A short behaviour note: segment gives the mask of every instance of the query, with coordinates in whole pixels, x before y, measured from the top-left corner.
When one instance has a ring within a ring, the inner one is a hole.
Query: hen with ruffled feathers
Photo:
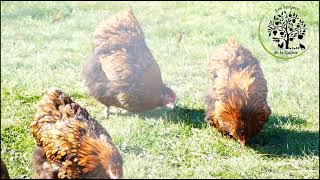
[[[36,178],[121,178],[123,174],[123,160],[118,150],[113,143],[109,134],[96,120],[91,117],[87,111],[75,102],[67,95],[63,92],[55,88],[49,88],[43,96],[37,108],[37,112],[33,117],[31,124],[31,131],[36,140],[36,147],[32,159],[32,165],[35,171]]]
[[[264,77],[259,63],[256,58],[253,57],[249,50],[241,46],[234,38],[230,38],[226,45],[211,57],[209,64],[209,71],[211,83],[210,93],[206,99],[206,121],[223,133],[229,135],[239,141],[240,144],[244,145],[250,137],[257,135],[261,131],[271,112],[271,110],[267,102],[267,82]]]

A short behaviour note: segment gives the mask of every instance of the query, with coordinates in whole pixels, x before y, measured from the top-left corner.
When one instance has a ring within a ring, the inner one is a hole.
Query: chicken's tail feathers
[[[235,36],[231,36],[228,40],[228,43],[226,43],[230,46],[239,46],[239,44]]]
[[[93,33],[91,45],[94,52],[104,52],[114,48],[114,47],[121,46],[124,42],[124,44],[128,43],[130,39],[144,39],[144,34],[137,19],[134,15],[132,7],[128,7],[120,11],[106,19],[100,22],[96,27]]]
[[[44,103],[51,103],[53,104],[58,108],[60,105],[69,104],[72,102],[71,98],[65,93],[63,91],[56,87],[49,87],[46,91],[43,97]]]
[[[45,91],[44,95],[45,94],[52,97],[58,97],[63,93],[59,88],[55,87],[50,87]]]
[[[31,126],[31,130],[35,138],[39,136],[37,134],[43,125],[43,124],[52,123],[53,123],[62,118],[63,114],[71,114],[74,112],[70,111],[67,110],[71,108],[63,108],[67,105],[70,107],[72,102],[71,98],[59,89],[55,87],[49,87],[44,93],[41,100],[39,101],[38,106],[35,113],[32,118]],[[37,138],[37,142],[40,143],[40,142]]]
[[[132,13],[133,13],[133,9],[131,4],[129,4],[127,10],[128,11]]]
[[[42,119],[43,119],[44,116],[48,115],[53,116],[57,118],[60,118],[61,114],[59,111],[59,107],[62,105],[70,104],[72,102],[71,98],[59,89],[55,87],[51,87],[47,89],[43,95],[42,98],[38,104],[38,106],[35,114],[33,117],[33,121],[36,122]],[[50,119],[49,117],[48,121]]]

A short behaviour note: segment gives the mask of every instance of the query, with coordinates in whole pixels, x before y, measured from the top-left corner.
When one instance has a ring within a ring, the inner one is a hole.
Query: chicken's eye
[[[244,135],[244,133],[245,133],[243,129],[237,129],[237,134],[240,135]]]

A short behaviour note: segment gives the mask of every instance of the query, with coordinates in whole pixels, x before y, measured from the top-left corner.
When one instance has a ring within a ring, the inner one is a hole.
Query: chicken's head
[[[167,107],[172,108],[176,99],[176,94],[172,89],[167,87],[168,86],[163,86],[162,90],[161,99],[161,105]]]
[[[248,137],[247,134],[247,130],[245,126],[244,121],[240,119],[235,122],[234,126],[231,131],[230,134],[233,138],[237,140],[241,145],[245,145]]]
[[[215,113],[221,130],[225,132],[230,136],[238,141],[241,145],[245,145],[246,142],[248,138],[247,115],[248,114],[247,109],[247,98],[246,94],[242,91],[238,89],[236,90],[226,90],[224,95],[220,100],[215,103]]]
[[[108,177],[112,179],[121,179],[123,176],[123,160],[121,155],[117,149],[104,135],[100,135],[100,140],[102,140],[105,144],[105,150],[100,154],[100,158],[99,158],[106,172],[105,172]]]
[[[118,152],[114,152],[116,153],[110,158],[112,159],[108,162],[108,166],[109,166],[107,170],[108,171],[107,173],[111,179],[118,179],[122,178],[123,174],[123,161],[119,153]]]

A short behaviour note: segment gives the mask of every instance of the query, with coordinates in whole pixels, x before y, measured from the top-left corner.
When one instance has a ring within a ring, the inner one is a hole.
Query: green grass
[[[1,2],[1,158],[6,162],[11,178],[30,178],[34,175],[30,165],[32,152],[35,144],[29,126],[37,104],[44,90],[51,86],[59,87],[89,111],[109,132],[124,158],[124,178],[319,178],[319,11],[319,2],[298,2],[290,3],[304,10],[310,30],[309,36],[313,39],[311,46],[303,56],[287,61],[276,59],[265,52],[259,42],[257,32],[259,22],[264,12],[273,5],[281,5],[282,2],[114,2]],[[174,109],[157,109],[141,114],[113,115],[105,121],[101,113],[104,107],[90,96],[80,76],[82,62],[91,50],[90,41],[95,27],[99,22],[120,10],[131,6],[145,33],[147,43],[161,68],[163,80],[177,91],[177,102]],[[241,44],[248,48],[260,62],[268,84],[268,101],[272,111],[272,115],[261,133],[250,141],[249,146],[243,147],[236,142],[224,136],[204,123],[204,98],[209,88],[207,69],[208,59],[217,47],[221,46],[230,36],[235,36]],[[176,43],[176,35],[180,32],[185,32],[181,43]],[[65,14],[55,22],[51,22],[60,10]]]

